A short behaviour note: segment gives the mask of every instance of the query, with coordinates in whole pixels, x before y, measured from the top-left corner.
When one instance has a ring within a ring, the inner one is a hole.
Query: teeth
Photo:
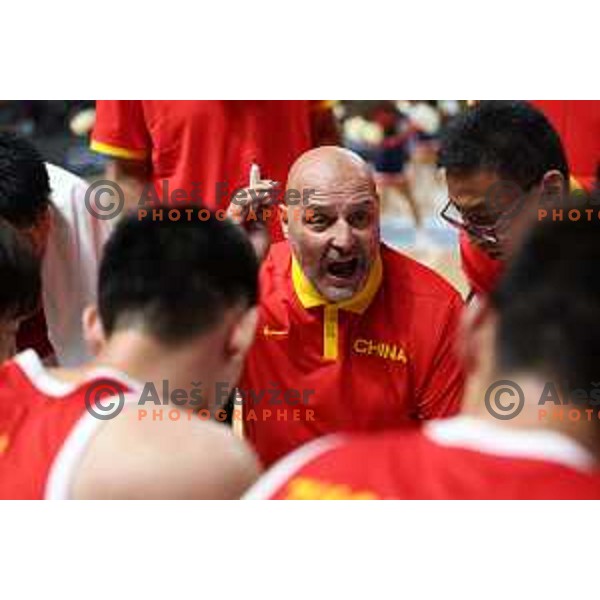
[[[328,269],[330,273],[336,276],[348,277],[353,274],[357,265],[356,259],[350,259],[343,261],[336,261],[335,263],[331,263]]]

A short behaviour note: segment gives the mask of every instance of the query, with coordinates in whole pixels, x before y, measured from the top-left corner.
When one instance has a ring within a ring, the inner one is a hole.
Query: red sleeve
[[[578,184],[588,189],[592,189],[600,163],[600,100],[536,100],[531,102],[545,114],[560,135],[568,157],[571,175]]]
[[[425,376],[419,383],[419,393],[417,401],[418,409],[418,416],[423,419],[430,419],[446,417],[456,414],[460,410],[464,384],[463,364],[458,351],[457,343],[460,321],[464,305],[457,293],[451,300],[446,314],[445,321],[441,323],[440,332],[437,345],[433,350],[433,359]]]
[[[96,104],[96,120],[90,146],[92,150],[117,158],[142,160],[150,156],[151,148],[151,141],[146,126],[142,103],[138,100],[128,101],[114,100],[98,100]]]
[[[340,140],[339,133],[333,110],[336,101],[316,100],[310,100],[310,118],[311,140],[313,148],[323,145],[340,145]]]

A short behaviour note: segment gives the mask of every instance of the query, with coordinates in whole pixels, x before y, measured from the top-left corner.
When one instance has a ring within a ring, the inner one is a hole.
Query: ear
[[[288,239],[289,221],[289,208],[286,204],[282,204],[278,206],[279,210],[279,215],[282,231],[285,239]]]
[[[97,308],[94,304],[85,308],[82,317],[83,333],[86,344],[91,354],[94,356],[98,355],[103,348],[106,342],[105,336],[101,321],[99,317]]]
[[[557,170],[552,170],[547,172],[546,172],[542,179],[542,188],[541,192],[543,197],[548,198],[561,199],[567,195],[569,190],[568,183],[561,172]]]
[[[231,358],[239,358],[243,360],[254,340],[258,321],[258,307],[252,307],[244,312],[234,325],[230,332],[227,342],[226,351]]]

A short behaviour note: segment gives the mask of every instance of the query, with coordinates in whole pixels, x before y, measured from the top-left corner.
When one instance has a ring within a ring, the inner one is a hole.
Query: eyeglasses
[[[484,241],[489,244],[498,245],[500,241],[497,230],[501,220],[498,216],[492,225],[484,225],[474,222],[472,218],[460,211],[450,198],[440,213],[440,217],[454,227]]]
[[[449,198],[440,215],[446,222],[491,246],[500,246],[502,235],[506,233],[511,223],[522,210],[530,195],[536,188],[535,182],[522,187],[512,181],[500,181],[490,187],[485,196],[483,202],[486,209],[482,219],[477,213],[469,214],[473,211],[463,211]]]

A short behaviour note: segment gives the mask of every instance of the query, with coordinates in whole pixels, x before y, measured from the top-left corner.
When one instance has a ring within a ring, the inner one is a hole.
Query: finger
[[[251,186],[251,189],[262,190],[269,190],[277,187],[281,184],[278,182],[271,180],[260,180],[260,181],[255,184],[256,185]]]
[[[250,168],[249,181],[249,188],[255,188],[259,184],[261,180],[260,169],[259,164],[253,163]]]

